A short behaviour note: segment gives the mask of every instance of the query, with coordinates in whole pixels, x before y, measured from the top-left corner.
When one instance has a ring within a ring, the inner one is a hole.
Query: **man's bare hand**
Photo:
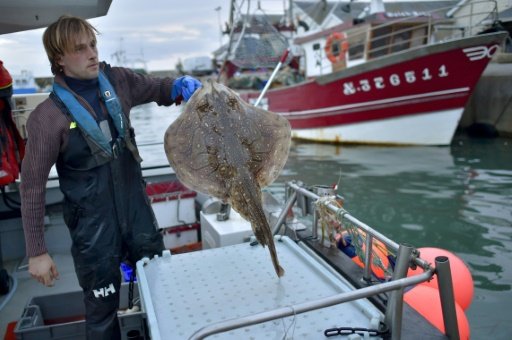
[[[29,258],[29,272],[33,278],[46,286],[50,287],[54,285],[54,280],[59,278],[59,274],[57,270],[56,266],[53,260],[48,253],[44,253],[44,254],[37,256]]]

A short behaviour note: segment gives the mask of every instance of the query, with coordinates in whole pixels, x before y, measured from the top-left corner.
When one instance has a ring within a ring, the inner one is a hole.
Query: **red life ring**
[[[342,32],[333,32],[328,36],[324,50],[328,58],[331,63],[337,63],[345,60],[345,53],[349,50],[349,46],[346,34]]]

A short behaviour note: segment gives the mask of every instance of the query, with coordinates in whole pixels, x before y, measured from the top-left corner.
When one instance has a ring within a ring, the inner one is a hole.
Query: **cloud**
[[[114,0],[106,16],[89,20],[100,32],[98,39],[98,47],[101,59],[112,63],[116,61],[113,55],[123,49],[128,60],[144,59],[149,70],[173,69],[178,61],[190,57],[204,55],[210,56],[212,51],[219,47],[220,28],[218,14],[215,10],[218,5],[222,7],[221,19],[227,22],[230,0],[195,0],[191,1],[161,0],[144,1],[136,0]],[[36,77],[43,76],[51,76],[49,65],[41,40],[44,29],[8,34],[0,37],[0,57],[13,75],[24,70],[31,70]]]
[[[115,7],[115,1],[106,18],[110,16],[110,21],[105,26],[109,35],[103,40],[99,40],[100,49],[106,52],[105,57],[114,53],[116,49],[124,49],[131,58],[144,57],[150,70],[173,69],[179,60],[197,56],[211,56],[211,52],[220,46],[220,39],[219,13],[222,21],[228,20],[229,0],[218,1],[196,0],[191,2],[175,1],[157,1],[151,2],[151,8],[139,1],[123,1],[122,11]],[[219,6],[225,9],[225,13],[221,14],[214,10]],[[92,19],[100,22],[104,18]],[[120,46],[121,38],[123,47]]]
[[[89,20],[101,33],[98,37],[98,46],[100,59],[115,64],[116,60],[114,56],[123,49],[128,60],[145,59],[148,71],[174,69],[177,62],[190,57],[210,56],[213,51],[220,47],[221,42],[227,42],[227,36],[221,36],[221,28],[229,19],[230,0],[154,0],[150,1],[132,0],[113,0],[106,16]],[[0,58],[13,75],[24,70],[31,70],[36,77],[51,76],[49,65],[41,40],[44,29],[8,34],[0,37]],[[272,7],[282,10],[283,0],[261,1],[263,9]],[[257,5],[254,1],[252,7],[254,13]],[[221,11],[215,10],[220,6]]]

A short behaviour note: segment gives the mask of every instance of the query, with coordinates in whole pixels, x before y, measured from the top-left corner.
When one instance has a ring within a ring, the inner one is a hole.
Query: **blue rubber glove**
[[[177,103],[178,105],[181,101],[181,99],[188,101],[193,94],[198,88],[202,87],[202,83],[198,80],[190,76],[183,76],[176,79],[173,83],[171,94],[171,99]]]

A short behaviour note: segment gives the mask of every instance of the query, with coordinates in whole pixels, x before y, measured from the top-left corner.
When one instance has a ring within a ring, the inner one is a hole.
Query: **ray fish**
[[[208,80],[203,83],[203,87],[195,92],[183,109],[181,114],[166,130],[164,141],[165,153],[179,180],[192,189],[211,195],[229,204],[243,217],[250,222],[257,241],[263,246],[268,247],[276,274],[280,277],[284,274],[284,269],[280,266],[271,229],[263,212],[261,189],[270,184],[276,179],[287,161],[291,140],[291,129],[288,121],[280,115],[256,107],[245,102],[231,89],[221,84]]]

